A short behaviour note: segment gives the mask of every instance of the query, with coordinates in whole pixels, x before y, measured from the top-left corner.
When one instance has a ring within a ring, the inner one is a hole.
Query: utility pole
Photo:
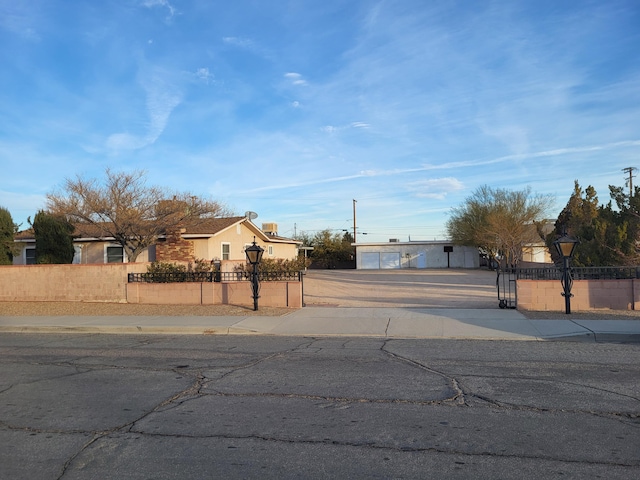
[[[354,243],[357,243],[356,232],[356,204],[357,202],[354,198],[353,200],[353,233]]]
[[[622,169],[622,171],[628,174],[628,179],[625,183],[629,186],[629,197],[631,198],[633,195],[633,179],[634,177],[633,172],[637,170],[637,168],[633,167],[629,167]]]

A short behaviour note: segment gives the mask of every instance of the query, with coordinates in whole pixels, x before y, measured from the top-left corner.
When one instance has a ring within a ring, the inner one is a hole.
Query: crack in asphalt
[[[585,414],[614,419],[634,427],[640,428],[640,423],[629,423],[628,420],[636,420],[640,418],[640,414],[629,412],[615,412],[575,409],[549,408],[500,401],[472,391],[464,386],[463,382],[446,373],[435,369],[417,361],[392,352],[386,349],[387,343],[393,341],[388,339],[380,349],[393,358],[409,363],[447,380],[456,394],[452,397],[443,401],[443,404],[449,403],[458,406],[464,406],[471,407],[470,399],[474,398],[482,401],[496,408],[517,411],[560,413]],[[593,389],[639,401],[637,397],[579,383],[559,380],[553,381],[542,379],[527,378],[524,380],[543,381],[553,384],[565,384]],[[474,378],[522,379],[522,377],[504,376],[491,376],[473,375]],[[472,377],[467,374],[463,377]]]
[[[424,400],[426,401],[403,399],[378,399],[350,397],[341,397],[317,395],[288,393],[267,393],[263,392],[247,393],[238,393],[217,392],[213,393],[203,393],[202,396],[215,396],[233,398],[285,398],[311,400],[318,400],[337,403],[352,404],[400,404],[426,406],[429,405],[450,405],[450,399],[440,400]]]
[[[325,339],[310,339],[292,348],[264,355],[243,364],[231,367],[219,377],[212,379],[205,376],[204,370],[219,367],[210,365],[190,368],[186,365],[174,366],[169,368],[132,366],[105,364],[82,364],[84,356],[62,362],[39,362],[35,365],[50,365],[76,368],[75,372],[53,377],[57,379],[88,373],[95,370],[112,369],[170,372],[193,378],[189,386],[161,401],[131,421],[105,430],[83,430],[43,429],[13,426],[0,420],[0,426],[7,429],[38,433],[91,435],[90,439],[85,443],[65,461],[57,478],[61,480],[77,458],[98,441],[120,432],[153,437],[188,438],[253,439],[275,442],[298,444],[320,444],[408,452],[431,452],[472,457],[494,457],[534,459],[609,466],[634,467],[638,464],[630,462],[575,460],[540,454],[518,454],[483,452],[465,452],[453,448],[423,447],[403,447],[384,445],[371,442],[351,442],[327,439],[319,440],[279,438],[259,435],[225,435],[221,434],[205,435],[171,434],[148,432],[135,427],[143,420],[154,413],[178,407],[186,402],[206,396],[216,396],[232,398],[292,398],[344,404],[406,404],[422,406],[432,405],[475,408],[469,400],[476,399],[486,403],[493,408],[524,411],[573,413],[595,415],[622,421],[629,425],[640,428],[640,414],[573,409],[543,408],[500,401],[473,391],[465,387],[463,382],[454,376],[413,359],[388,350],[391,339],[383,340],[380,350],[392,360],[401,362],[444,379],[454,394],[448,398],[436,400],[379,399],[284,393],[225,393],[213,389],[209,392],[203,392],[203,388],[240,371],[249,369],[275,358],[281,358],[313,348],[324,349],[313,345]],[[559,380],[549,382],[589,388],[639,401],[637,397],[579,383]],[[0,392],[5,392],[19,384],[30,384],[52,379],[52,378],[13,383]],[[522,377],[473,375],[479,378],[518,378]],[[151,341],[142,341],[126,348],[142,347],[151,343]],[[545,379],[526,378],[527,381],[549,381]],[[342,348],[347,348],[350,339],[342,343]],[[385,336],[390,325],[389,321],[385,331]]]
[[[394,359],[411,365],[435,375],[439,376],[447,381],[450,387],[455,392],[454,396],[442,401],[446,403],[451,403],[460,406],[468,406],[465,395],[465,393],[457,379],[443,372],[434,369],[420,362],[389,351],[386,347],[389,340],[386,340],[380,349],[384,353]]]
[[[166,410],[166,407],[176,408],[189,400],[203,396],[202,389],[208,382],[202,371],[206,366],[193,371],[186,371],[179,367],[169,369],[169,371],[183,375],[193,377],[194,381],[188,388],[184,389],[165,399],[147,411],[143,413],[137,418],[122,425],[116,426],[105,431],[73,432],[95,435],[92,439],[86,443],[63,464],[58,480],[61,480],[68,469],[76,458],[97,441],[119,431],[147,435],[146,432],[134,430],[135,425],[150,415],[161,410]],[[314,342],[305,342],[293,348],[283,351],[270,354],[248,363],[237,367],[224,374],[221,379],[234,372],[252,367],[270,359],[298,349],[307,344],[310,345]],[[135,370],[139,369],[138,367],[116,366],[110,366],[116,369],[128,369]],[[167,371],[167,369],[157,368],[159,369],[142,369],[144,370]],[[36,428],[30,431],[41,433]]]
[[[510,375],[471,375],[465,374],[464,378],[496,379],[506,380],[510,379],[515,380],[519,380],[529,382],[535,382],[552,384],[567,385],[593,390],[630,399],[635,401],[640,402],[640,398],[635,396],[595,386],[582,383],[563,380],[549,380],[548,378],[530,377],[526,377]]]
[[[564,463],[600,466],[631,467],[637,467],[639,463],[631,462],[601,461],[585,459],[573,459],[559,458],[551,455],[522,453],[518,454],[486,452],[471,452],[450,448],[440,448],[436,446],[424,447],[418,447],[383,445],[371,442],[353,442],[328,439],[319,440],[298,438],[294,439],[254,434],[243,435],[213,434],[194,435],[190,434],[173,434],[139,431],[137,430],[131,433],[148,437],[202,439],[251,440],[258,440],[275,443],[299,445],[303,444],[314,445],[327,445],[358,448],[366,448],[376,450],[409,453],[421,453],[426,452],[471,457],[508,458],[551,461]]]

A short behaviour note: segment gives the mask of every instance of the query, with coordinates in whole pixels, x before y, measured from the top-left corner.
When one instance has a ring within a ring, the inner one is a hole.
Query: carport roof
[[[414,246],[419,245],[450,245],[452,244],[451,240],[441,240],[425,241],[419,240],[421,241],[395,242],[361,242],[351,243],[351,246],[357,247],[366,246],[383,246],[408,245]]]

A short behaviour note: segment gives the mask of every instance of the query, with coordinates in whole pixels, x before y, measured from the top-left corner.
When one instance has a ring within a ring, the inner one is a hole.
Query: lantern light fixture
[[[563,270],[561,280],[563,291],[561,295],[565,297],[565,314],[571,314],[570,298],[574,295],[571,292],[573,280],[569,266],[570,259],[573,257],[577,244],[579,243],[577,239],[570,237],[565,233],[562,237],[553,242],[558,254],[562,257],[563,263]]]
[[[254,306],[254,311],[258,311],[258,302],[260,286],[259,287],[258,266],[262,259],[264,249],[257,245],[254,237],[252,245],[246,248],[245,252],[247,260],[252,266],[251,278],[251,282]]]

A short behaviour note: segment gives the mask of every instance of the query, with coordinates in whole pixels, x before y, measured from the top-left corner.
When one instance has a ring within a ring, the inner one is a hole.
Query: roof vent
[[[265,234],[273,236],[277,236],[278,232],[277,233],[278,227],[277,223],[263,223],[262,226],[262,230]]]

